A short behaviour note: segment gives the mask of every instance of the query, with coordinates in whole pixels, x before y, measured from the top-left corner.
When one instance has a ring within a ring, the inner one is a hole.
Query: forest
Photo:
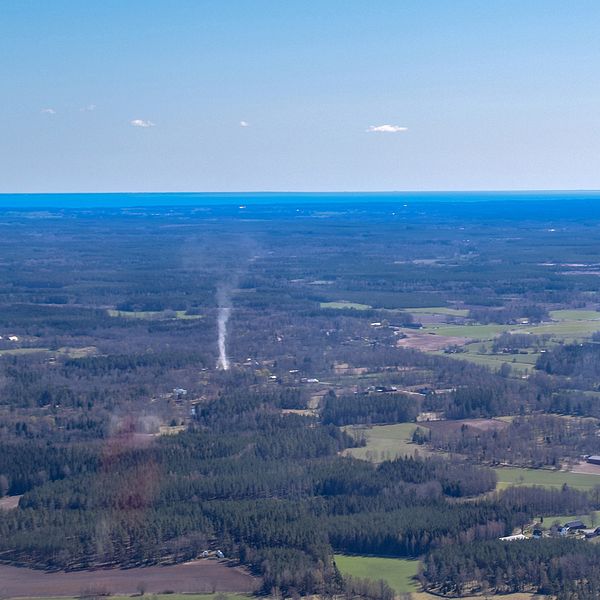
[[[597,276],[600,210],[581,199],[567,209],[551,204],[542,212],[533,200],[519,204],[519,213],[488,203],[326,203],[268,204],[110,208],[1,209],[0,220],[12,237],[0,237],[0,497],[19,497],[16,509],[0,510],[0,563],[53,571],[176,564],[218,551],[260,579],[260,594],[293,597],[312,594],[392,600],[389,585],[340,574],[333,554],[419,559],[418,588],[441,595],[539,593],[566,600],[597,598],[600,585],[597,545],[580,534],[561,535],[552,518],[600,511],[600,478],[588,486],[501,485],[498,468],[570,474],[581,468],[596,476],[586,457],[600,454],[600,280]],[[355,457],[378,427],[410,424],[410,435],[370,460]],[[218,322],[224,306],[230,311],[223,342],[230,368],[219,368]],[[505,542],[502,538],[521,533],[527,539]],[[543,533],[533,540],[532,526]]]

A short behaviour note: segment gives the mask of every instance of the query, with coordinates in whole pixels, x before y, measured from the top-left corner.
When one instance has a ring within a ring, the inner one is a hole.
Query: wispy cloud
[[[377,125],[379,126],[372,125],[367,128],[366,132],[388,133],[392,133],[405,132],[409,128],[395,125],[385,124],[383,125]]]
[[[54,115],[56,114],[56,111],[52,108],[44,108],[39,111],[43,114]]]
[[[249,127],[250,124],[246,121],[245,120],[241,120],[239,123],[240,127],[247,128],[245,127]]]
[[[130,121],[130,125],[135,127],[144,128],[150,128],[155,126],[156,125],[152,121],[140,119],[134,119]]]
[[[80,111],[83,112],[91,112],[95,110],[96,109],[96,105],[94,104],[89,104],[85,106],[80,108]]]

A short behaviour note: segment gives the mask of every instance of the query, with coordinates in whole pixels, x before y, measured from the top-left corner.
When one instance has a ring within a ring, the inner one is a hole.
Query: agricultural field
[[[522,593],[503,594],[497,597],[503,600],[542,600],[549,597],[537,594],[521,592]],[[441,596],[437,595],[424,592],[413,592],[411,595],[411,600],[439,600]],[[486,598],[480,595],[474,596],[469,595],[467,596],[461,596],[461,600],[483,600],[481,599],[488,600]]]
[[[410,348],[419,350],[425,352],[433,352],[440,351],[449,346],[461,346],[471,341],[467,338],[452,336],[446,336],[434,334],[430,332],[416,331],[407,331],[402,338],[398,340],[396,345],[401,348]]]
[[[585,474],[562,471],[555,471],[543,469],[532,469],[501,467],[495,469],[498,477],[498,489],[502,489],[514,485],[537,485],[550,488],[558,488],[565,484],[571,487],[582,490],[589,490],[600,484],[600,475]]]
[[[425,351],[432,351],[443,355],[443,348],[451,345],[462,346],[462,352],[447,355],[458,360],[464,360],[496,370],[504,364],[508,364],[516,375],[524,375],[531,372],[540,354],[539,349],[528,348],[525,353],[511,354],[492,352],[492,341],[502,333],[529,334],[540,336],[548,336],[547,346],[551,347],[558,343],[568,343],[587,338],[600,329],[600,312],[592,310],[555,310],[548,313],[553,321],[536,324],[513,324],[509,325],[493,324],[457,324],[444,322],[426,324],[420,332],[434,335],[433,339],[422,334],[423,345],[416,343],[409,346]],[[409,309],[416,314],[428,314],[465,316],[466,311],[447,309]],[[439,344],[434,343],[439,336]],[[409,337],[415,333],[408,332]]]
[[[484,325],[478,324],[438,324],[426,326],[424,329],[428,332],[437,335],[449,337],[455,337],[483,340],[490,340],[497,335],[506,331],[514,329],[517,326],[513,326],[494,324],[488,324]]]
[[[167,592],[188,593],[204,592],[207,599],[210,591],[251,593],[257,586],[257,580],[242,570],[214,560],[205,559],[169,566],[159,566],[125,569],[107,569],[92,571],[56,572],[46,572],[34,569],[4,565],[0,565],[0,576],[3,598],[24,597],[47,598],[77,596],[85,589],[101,590],[107,594],[135,594],[142,585],[146,593],[163,593]]]
[[[592,514],[563,515],[555,516],[552,515],[544,516],[544,526],[547,527],[556,522],[563,524],[569,521],[580,520],[589,528],[595,527],[600,525],[600,511],[592,511]]]
[[[343,309],[364,310],[368,310],[372,308],[370,305],[360,303],[345,301],[333,301],[331,302],[321,302],[319,307],[326,309]]]
[[[360,578],[364,578],[377,581],[382,580],[386,581],[398,594],[417,591],[417,583],[414,578],[418,571],[420,561],[416,560],[363,556],[334,555],[336,564],[342,574]]]
[[[247,594],[243,594],[219,592],[217,593],[205,593],[201,594],[189,593],[160,593],[156,594],[152,593],[147,595],[148,600],[248,600],[254,596]],[[124,595],[121,594],[109,596],[110,600],[129,600],[132,598],[141,598],[139,591],[134,594]],[[44,597],[44,600],[80,600],[80,596],[57,596],[55,597]],[[19,600],[37,600],[40,596],[34,597],[32,596],[20,597]]]
[[[190,320],[201,319],[203,315],[195,315],[187,314],[185,310],[163,311],[128,311],[112,309],[108,309],[109,316],[119,318],[125,318],[145,320],[164,320],[171,319]]]
[[[459,309],[448,307],[433,307],[429,308],[407,308],[405,311],[417,315],[424,314],[449,316],[458,317],[465,317],[469,314],[467,309]]]
[[[8,349],[0,350],[0,356],[20,356],[33,354],[50,352],[50,349],[45,347],[33,348],[28,347],[26,348],[20,348]]]
[[[428,428],[435,431],[454,432],[454,433],[459,432],[464,426],[477,430],[481,432],[503,430],[508,426],[508,422],[504,419],[497,418],[491,419],[478,418],[474,419],[446,420],[432,421],[428,423]]]
[[[374,462],[379,462],[400,457],[411,456],[417,451],[422,457],[431,453],[424,447],[413,443],[412,436],[417,427],[426,428],[422,424],[408,423],[401,423],[388,425],[380,425],[368,427],[364,426],[349,426],[344,429],[353,435],[360,436],[364,435],[367,444],[362,447],[346,449],[346,453],[353,457]]]
[[[468,361],[479,365],[484,366],[496,371],[501,368],[504,363],[510,365],[511,369],[515,374],[522,375],[529,373],[533,368],[540,354],[536,352],[530,352],[527,354],[495,354],[489,353],[483,354],[479,351],[483,343],[478,342],[467,344],[463,348],[464,352],[448,355],[455,359]],[[490,347],[492,345],[487,342],[486,346]],[[444,354],[441,350],[437,354]]]

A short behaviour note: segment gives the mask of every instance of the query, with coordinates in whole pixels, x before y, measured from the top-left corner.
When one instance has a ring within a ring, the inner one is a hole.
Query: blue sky
[[[600,2],[577,0],[360,0],[164,0],[0,0],[0,192],[147,191],[579,189],[600,189]]]

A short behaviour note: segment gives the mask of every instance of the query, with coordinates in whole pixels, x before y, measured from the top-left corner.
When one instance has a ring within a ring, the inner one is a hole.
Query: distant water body
[[[563,202],[576,201],[593,202],[600,201],[600,191],[529,191],[515,192],[492,191],[488,192],[374,192],[314,193],[293,192],[289,193],[271,192],[215,193],[104,193],[60,194],[0,194],[0,209],[37,209],[60,208],[81,209],[92,208],[166,207],[171,206],[211,206],[317,204],[338,204],[431,203],[440,203],[517,202]]]

